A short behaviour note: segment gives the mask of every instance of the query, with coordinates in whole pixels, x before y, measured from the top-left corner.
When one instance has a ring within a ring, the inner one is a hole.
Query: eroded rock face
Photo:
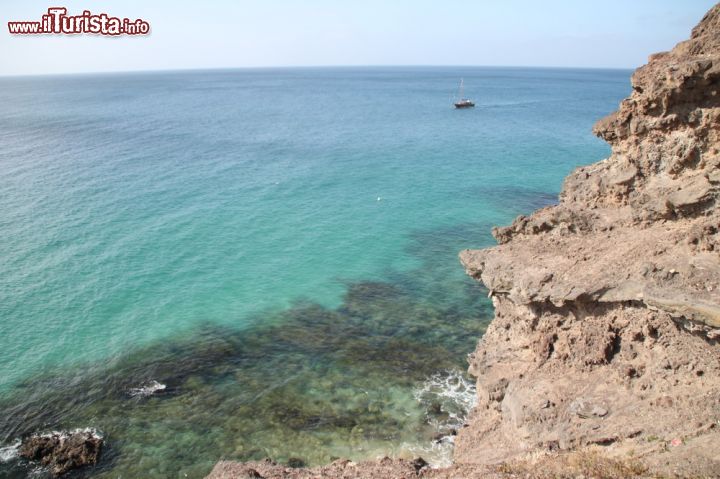
[[[56,432],[28,437],[21,444],[19,454],[23,458],[38,462],[49,469],[50,473],[55,477],[63,475],[72,470],[88,465],[93,465],[97,463],[102,447],[103,439],[93,432],[88,430],[79,430],[71,432]]]
[[[687,454],[680,471],[664,471],[658,457],[671,453],[665,445],[695,441],[704,445],[695,457],[711,452],[720,459],[720,212],[717,207],[720,190],[720,5],[714,6],[693,31],[691,38],[668,52],[655,55],[632,75],[633,91],[616,112],[598,122],[593,131],[612,145],[611,158],[576,170],[565,181],[559,204],[517,219],[511,226],[492,231],[500,246],[484,250],[462,252],[460,258],[468,273],[489,287],[497,315],[470,360],[472,373],[478,377],[479,404],[468,427],[457,439],[456,462],[489,463],[517,458],[534,451],[567,450],[593,444],[608,446],[608,452],[632,449],[664,472],[707,474],[720,472],[720,460],[696,461]],[[712,442],[698,438],[718,435]]]

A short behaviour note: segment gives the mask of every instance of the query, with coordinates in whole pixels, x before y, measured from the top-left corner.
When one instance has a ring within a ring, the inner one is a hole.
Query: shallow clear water
[[[456,257],[460,249],[491,244],[490,227],[552,202],[571,168],[607,157],[609,148],[590,134],[591,123],[613,110],[629,90],[628,71],[476,68],[349,68],[345,69],[276,69],[0,79],[0,415],[0,449],[29,433],[61,428],[94,427],[106,436],[108,447],[98,467],[80,474],[109,477],[202,477],[217,459],[299,458],[312,465],[340,456],[358,459],[384,454],[429,456],[441,464],[450,449],[432,438],[458,425],[472,395],[460,373],[493,311],[479,286],[465,277]],[[450,108],[450,97],[461,75],[477,108],[460,112]],[[0,474],[22,477],[34,466],[0,458]],[[167,387],[150,396],[136,393],[155,381]]]

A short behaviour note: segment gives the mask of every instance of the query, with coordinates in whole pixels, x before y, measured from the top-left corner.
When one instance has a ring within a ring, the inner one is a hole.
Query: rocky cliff
[[[594,132],[612,146],[612,155],[604,161],[577,169],[566,178],[558,204],[516,219],[512,225],[492,230],[499,245],[485,250],[461,252],[460,258],[469,275],[485,283],[495,307],[495,318],[470,360],[471,373],[478,378],[479,403],[471,423],[458,438],[455,459],[461,463],[489,463],[516,460],[531,453],[582,448],[589,445],[601,445],[609,455],[632,452],[654,470],[668,474],[720,474],[720,212],[717,207],[720,190],[720,5],[713,7],[692,32],[691,38],[668,52],[655,54],[632,75],[632,95],[623,101],[617,111],[595,124]]]

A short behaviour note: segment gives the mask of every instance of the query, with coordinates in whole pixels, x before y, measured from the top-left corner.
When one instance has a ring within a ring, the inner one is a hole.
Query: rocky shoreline
[[[691,38],[668,52],[656,54],[632,75],[633,91],[616,112],[596,123],[594,132],[612,145],[612,155],[604,161],[577,169],[566,179],[558,204],[518,218],[511,226],[492,230],[499,245],[485,250],[464,250],[459,256],[469,275],[485,284],[493,301],[496,316],[469,360],[471,373],[477,378],[478,403],[467,426],[458,432],[452,468],[430,469],[423,461],[383,460],[357,464],[342,460],[316,469],[293,469],[270,462],[248,463],[219,462],[208,478],[350,477],[572,477],[579,474],[597,477],[717,477],[720,473],[720,214],[717,208],[720,191],[720,4],[712,8],[692,32]]]
[[[496,310],[495,318],[470,361],[471,373],[478,378],[478,406],[468,429],[458,438],[455,460],[464,463],[488,463],[516,460],[529,453],[552,450],[567,451],[593,445],[603,446],[606,453],[616,456],[632,453],[654,474],[709,477],[720,473],[720,247],[718,201],[720,184],[720,6],[713,7],[693,31],[690,39],[677,45],[671,52],[656,54],[632,76],[633,94],[621,103],[619,110],[595,124],[594,132],[612,145],[612,156],[601,162],[577,169],[565,181],[559,204],[517,219],[511,226],[492,231],[500,246],[460,254],[467,273],[487,285]]]

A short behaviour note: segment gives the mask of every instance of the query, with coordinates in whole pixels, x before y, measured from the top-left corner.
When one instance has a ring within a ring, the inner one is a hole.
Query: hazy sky
[[[335,65],[489,65],[607,67],[634,68],[646,62],[649,53],[670,49],[677,42],[687,38],[691,29],[715,2],[711,0],[437,0],[218,0],[214,1],[156,0],[61,1],[0,0],[0,75],[268,66]],[[120,17],[143,18],[151,24],[151,34],[146,37],[106,37],[91,35],[66,36],[54,35],[20,36],[8,34],[7,21],[38,20],[49,6],[66,6],[71,14],[80,14],[84,9]]]

